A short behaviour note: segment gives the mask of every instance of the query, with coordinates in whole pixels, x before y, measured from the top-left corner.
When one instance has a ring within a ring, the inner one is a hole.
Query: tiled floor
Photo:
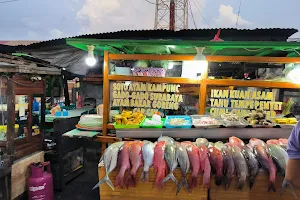
[[[86,168],[85,173],[82,174],[77,177],[69,183],[66,185],[65,189],[61,192],[55,192],[55,200],[99,200],[99,190],[95,189],[96,190],[92,190],[92,187],[97,183],[98,179],[98,173],[97,169],[98,163],[97,161],[90,161],[86,162]]]

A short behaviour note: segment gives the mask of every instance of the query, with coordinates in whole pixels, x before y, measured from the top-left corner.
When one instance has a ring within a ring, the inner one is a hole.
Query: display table
[[[73,129],[73,130],[67,132],[62,135],[62,136],[72,138],[90,138],[94,137],[102,132],[98,131],[85,131],[77,129]]]
[[[143,182],[139,181],[142,170],[142,168],[140,168],[137,173],[136,181],[137,183],[136,188],[120,189],[120,187],[116,187],[114,192],[106,183],[100,185],[99,189],[100,193],[100,200],[130,200],[134,199],[139,200],[159,200],[164,199],[175,200],[173,199],[182,200],[207,200],[208,191],[202,185],[202,178],[200,175],[198,179],[199,186],[193,190],[192,195],[189,194],[185,188],[182,188],[178,195],[176,197],[176,191],[177,189],[175,183],[170,180],[166,182],[164,187],[160,189],[154,188],[155,176],[154,168],[150,168],[149,182]],[[105,176],[105,167],[99,167],[98,170],[99,176],[99,180]],[[116,176],[118,171],[114,170],[109,176],[112,182],[115,183]],[[174,174],[178,181],[182,180],[181,179],[181,173],[179,167]],[[191,173],[189,173],[188,182],[190,182],[190,177]]]
[[[45,122],[49,123],[53,122],[54,119],[63,118],[69,118],[81,116],[82,113],[87,111],[92,109],[90,108],[82,108],[78,109],[70,110],[68,112],[68,116],[57,116],[49,114],[48,113],[45,117]]]

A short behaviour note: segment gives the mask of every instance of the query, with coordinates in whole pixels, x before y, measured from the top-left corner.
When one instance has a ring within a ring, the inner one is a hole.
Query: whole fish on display
[[[143,159],[144,163],[143,169],[140,180],[146,182],[144,181],[149,181],[149,167],[153,165],[154,151],[155,144],[151,142],[147,141],[148,142],[143,141],[142,152]]]
[[[188,191],[190,194],[190,190],[188,185],[186,176],[190,169],[190,163],[187,150],[185,146],[180,144],[177,144],[177,153],[178,163],[180,167],[182,174],[182,179],[178,187],[177,188],[176,194],[178,194],[182,187],[184,186]]]
[[[187,150],[190,163],[192,171],[192,180],[190,184],[190,189],[197,187],[198,183],[198,177],[200,169],[200,157],[199,148],[192,143],[186,142],[182,142],[181,144],[185,146]]]
[[[110,186],[112,190],[114,190],[114,186],[111,181],[109,177],[109,173],[111,173],[117,166],[118,154],[120,150],[120,149],[124,144],[124,142],[118,142],[111,144],[105,151],[103,157],[104,166],[106,170],[106,174],[104,178],[97,183],[93,188],[93,190],[98,187],[100,186],[98,185],[105,183],[105,182]]]
[[[273,162],[272,158],[267,152],[265,148],[259,145],[255,145],[257,146],[254,146],[254,153],[256,156],[259,162],[263,168],[269,172],[269,182],[268,191],[272,190],[275,192],[276,192],[276,188],[275,184],[276,180],[276,167],[274,163]]]
[[[224,178],[223,173],[223,159],[222,152],[216,148],[214,147],[210,147],[208,150],[210,164],[213,171],[215,175],[215,182],[217,186],[221,185],[222,182]]]
[[[285,150],[287,150],[288,143],[288,139],[282,138],[281,138],[277,141],[279,141],[279,145]]]
[[[275,139],[269,139],[271,140],[267,140],[266,144],[271,144],[280,145],[279,142],[279,140]]]
[[[208,147],[209,142],[208,141],[206,138],[197,138],[195,142],[195,145],[198,147],[204,146]]]
[[[164,153],[166,146],[166,141],[159,141],[161,142],[157,142],[154,149],[154,154],[153,165],[156,172],[155,185],[155,186],[160,188],[164,185],[162,185],[162,180],[165,178],[166,174],[167,165],[165,160],[164,157]]]
[[[223,183],[224,185],[226,190],[230,187],[233,175],[234,175],[235,169],[234,161],[233,161],[231,149],[230,145],[224,145],[221,151],[222,152],[224,167],[223,165],[224,177]]]
[[[252,148],[246,145],[243,149],[242,152],[243,155],[247,163],[249,172],[249,185],[251,190],[253,186],[254,185],[255,179],[258,174],[259,170],[259,164],[258,160],[257,160]]]
[[[236,137],[233,136],[229,138],[229,142],[232,146],[236,146],[240,148],[240,149],[244,149],[243,148],[245,145],[245,143],[240,139]]]
[[[208,188],[210,187],[210,183],[211,167],[208,155],[208,148],[205,146],[201,146],[199,147],[200,161],[200,170],[203,174],[203,185],[207,187]]]
[[[143,165],[142,150],[143,143],[140,141],[133,141],[129,148],[129,155],[131,167],[130,174],[128,177],[128,179],[126,181],[126,185],[135,187],[136,185],[136,174],[138,169]]]
[[[236,146],[232,146],[231,148],[232,152],[232,156],[234,163],[236,171],[238,181],[237,182],[237,188],[238,190],[242,190],[245,184],[248,173],[248,167],[245,159],[242,153],[240,148]]]
[[[208,148],[214,147],[214,143],[213,142],[209,142],[208,144]]]
[[[115,186],[120,186],[122,189],[124,186],[124,176],[127,170],[129,170],[131,166],[130,164],[129,153],[129,149],[131,145],[134,142],[125,142],[123,146],[120,149],[118,156],[118,160],[117,165],[119,169],[119,171],[116,177],[116,181]]]
[[[249,143],[252,147],[253,148],[257,145],[258,145],[264,148],[265,150],[267,148],[267,144],[263,141],[259,139],[255,138],[251,138],[249,141]]]
[[[162,183],[164,184],[167,180],[171,179],[176,185],[178,188],[178,183],[173,173],[175,173],[174,172],[178,165],[177,158],[176,145],[171,143],[166,145],[166,148],[164,152],[164,156],[166,161],[168,165],[170,170],[168,175],[163,179]]]
[[[168,136],[160,136],[157,141],[160,142],[161,141],[165,141],[167,144],[172,143],[170,144],[175,144],[175,140],[172,138]]]
[[[286,167],[288,160],[288,155],[287,153],[281,146],[273,144],[269,144],[267,145],[268,149],[268,153],[272,156],[273,160],[275,163],[279,172],[284,176],[285,176]]]

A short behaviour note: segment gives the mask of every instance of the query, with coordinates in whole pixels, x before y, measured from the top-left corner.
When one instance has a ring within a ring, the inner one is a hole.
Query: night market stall
[[[285,192],[281,198],[280,191],[283,177],[280,166],[275,167],[274,161],[266,174],[262,169],[256,170],[256,180],[253,184],[250,179],[253,171],[247,167],[244,150],[249,147],[262,168],[265,168],[259,153],[268,151],[266,155],[270,156],[273,148],[285,149],[287,144],[287,139],[297,121],[297,103],[298,95],[297,91],[300,87],[298,77],[298,69],[300,61],[298,50],[300,46],[297,42],[266,42],[249,41],[245,42],[223,41],[133,40],[67,39],[68,44],[89,51],[104,51],[103,80],[103,122],[102,133],[104,137],[112,131],[116,131],[116,137],[120,139],[130,138],[155,141],[158,137],[158,142],[154,149],[154,169],[150,167],[149,182],[139,181],[143,168],[132,160],[146,163],[143,149],[145,145],[152,144],[146,141],[122,142],[114,143],[108,147],[99,165],[99,180],[101,180],[100,193],[100,199],[135,198],[168,199],[230,199],[234,198],[245,199],[264,199],[268,198],[279,199],[294,199],[293,193]],[[162,159],[160,165],[155,155],[160,151],[158,144],[165,145],[161,149],[168,149],[168,145],[173,143],[181,148],[208,147],[211,169],[215,174],[208,185],[204,166],[204,174],[197,176],[198,184],[191,190],[194,176],[190,173],[196,168],[190,159],[191,172],[187,173],[187,182],[185,182],[184,173],[180,176],[183,165],[184,155],[178,159],[180,167],[174,170],[174,174],[178,182],[178,189],[172,181],[168,181],[163,185],[157,174],[162,173],[160,166],[170,164],[167,153],[160,152],[167,164]],[[224,183],[223,164],[224,154],[215,161],[213,158],[215,153],[220,156],[227,148],[231,149],[233,159],[242,158],[243,165],[234,162],[237,171],[229,188],[228,183]],[[118,165],[122,168],[119,162],[124,162],[126,154],[129,163],[129,171],[122,175],[119,170],[112,170]],[[220,175],[217,171],[216,163],[222,163]],[[125,176],[125,185],[120,184],[120,175]],[[177,68],[181,68],[181,74],[170,73]],[[204,138],[210,141],[203,145]],[[272,188],[268,183],[269,173]],[[224,73],[220,73],[223,69],[228,69]],[[249,177],[245,180],[241,180],[241,177]],[[171,139],[176,137],[176,142]],[[104,140],[109,143],[113,141]],[[190,95],[194,98],[186,97]]]

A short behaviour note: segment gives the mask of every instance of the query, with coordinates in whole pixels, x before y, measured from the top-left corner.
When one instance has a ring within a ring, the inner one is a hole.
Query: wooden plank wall
[[[19,160],[18,160],[12,165],[11,182],[12,187],[11,188],[12,199],[14,199],[21,195],[22,194],[27,190],[27,184],[26,184],[28,173],[29,172],[28,167],[31,163],[36,162],[44,162],[44,152],[42,151],[32,154],[27,156]]]

